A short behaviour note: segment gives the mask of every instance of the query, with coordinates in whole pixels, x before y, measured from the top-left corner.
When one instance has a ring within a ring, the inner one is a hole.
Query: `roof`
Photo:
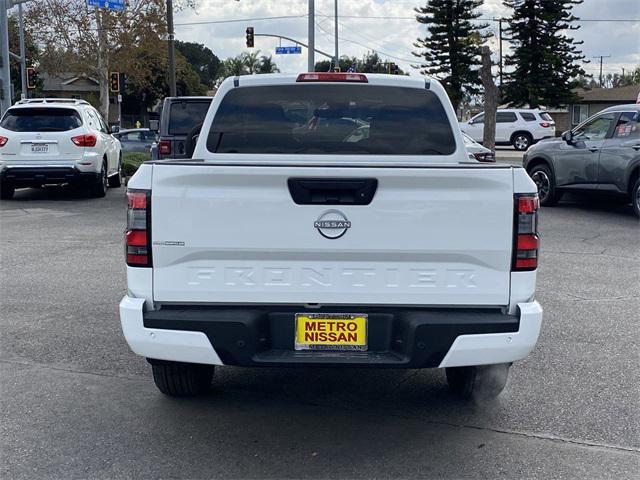
[[[99,92],[99,82],[93,78],[84,73],[72,73],[68,72],[55,75],[45,73],[40,74],[43,81],[43,91],[61,91],[78,93],[81,92]]]
[[[611,88],[596,88],[589,90],[578,89],[576,92],[579,97],[581,97],[581,103],[594,103],[598,102],[609,103],[613,102],[618,103],[635,103],[640,93],[640,85],[630,85],[630,86]]]

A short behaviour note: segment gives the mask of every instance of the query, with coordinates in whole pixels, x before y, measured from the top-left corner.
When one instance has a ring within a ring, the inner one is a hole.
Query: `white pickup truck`
[[[489,165],[469,160],[450,101],[438,81],[417,77],[340,73],[309,73],[297,75],[261,75],[226,79],[215,97],[204,122],[193,158],[145,162],[129,182],[126,245],[128,292],[120,304],[121,327],[132,351],[149,359],[156,385],[165,394],[179,396],[198,394],[209,389],[215,365],[444,368],[451,391],[463,396],[499,394],[503,390],[511,362],[525,358],[535,345],[541,327],[542,309],[534,299],[538,251],[536,187],[522,168],[503,164]]]

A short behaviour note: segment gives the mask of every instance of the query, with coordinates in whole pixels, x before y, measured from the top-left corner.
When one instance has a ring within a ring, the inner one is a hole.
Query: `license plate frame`
[[[368,351],[368,314],[356,313],[295,313],[294,348],[298,351]],[[327,338],[332,333],[335,337],[314,341],[309,341],[309,337],[305,337],[305,333],[318,334],[315,338],[322,337],[321,333],[325,333]],[[309,322],[317,322],[316,326],[324,325],[322,330],[308,330]],[[350,325],[355,325],[355,330],[350,330]],[[355,340],[351,339],[355,333]],[[344,328],[337,326],[341,324]]]
[[[31,144],[31,153],[36,154],[45,154],[49,153],[49,145],[47,144]]]

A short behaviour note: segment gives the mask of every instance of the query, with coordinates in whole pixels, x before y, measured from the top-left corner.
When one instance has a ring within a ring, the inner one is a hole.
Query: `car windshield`
[[[179,101],[171,104],[170,111],[168,134],[173,135],[186,135],[197,125],[203,122],[210,105],[210,101],[201,101],[197,102],[189,101]]]
[[[425,89],[345,84],[304,84],[300,85],[249,87],[231,90],[224,98],[217,112],[207,139],[208,151],[222,153],[319,154],[439,155],[453,154],[456,147],[452,129],[444,108],[436,94]]]
[[[75,109],[61,108],[17,108],[8,110],[6,114],[0,123],[0,127],[17,132],[43,132],[66,131],[75,129],[82,126],[82,120],[80,115]]]

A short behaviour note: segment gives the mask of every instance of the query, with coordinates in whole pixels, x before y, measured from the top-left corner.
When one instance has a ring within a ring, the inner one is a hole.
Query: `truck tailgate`
[[[159,303],[240,303],[410,305],[508,305],[513,235],[513,176],[511,167],[484,167],[453,165],[449,167],[335,167],[224,165],[200,163],[196,164],[154,164],[152,186],[153,298]],[[377,191],[368,205],[295,204],[287,182],[292,177],[318,179],[377,179]],[[316,227],[319,218],[338,220],[343,216],[351,225],[338,239],[325,238]],[[329,209],[339,211],[324,216]]]

